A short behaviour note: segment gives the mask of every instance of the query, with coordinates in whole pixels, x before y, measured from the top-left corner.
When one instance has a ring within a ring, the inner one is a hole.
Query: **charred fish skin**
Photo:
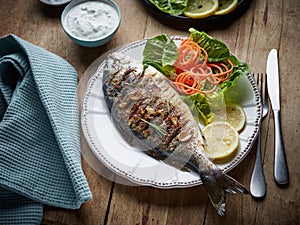
[[[110,55],[107,60],[107,67],[103,76],[103,90],[107,104],[114,122],[128,135],[136,139],[148,152],[157,154],[157,159],[162,159],[169,164],[174,164],[177,168],[187,166],[198,173],[207,190],[212,203],[220,215],[224,215],[225,209],[225,192],[236,193],[248,193],[247,189],[241,184],[221,171],[220,169],[207,158],[204,152],[204,141],[202,133],[189,108],[182,100],[180,96],[170,84],[167,78],[154,68],[150,66],[144,70],[138,66],[134,66],[133,62],[127,60],[125,56],[119,55]]]
[[[105,100],[110,111],[113,104],[114,100],[122,90],[122,85],[123,81],[128,80],[129,83],[133,83],[133,79],[143,74],[143,69],[142,65],[138,64],[127,56],[122,54],[114,53],[107,56],[106,63],[103,73],[103,88],[102,88],[104,95]]]

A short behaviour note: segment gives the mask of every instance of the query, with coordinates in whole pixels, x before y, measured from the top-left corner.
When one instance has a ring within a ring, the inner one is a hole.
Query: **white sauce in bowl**
[[[118,24],[119,16],[116,10],[110,5],[103,2],[95,1],[86,1],[88,2],[81,3],[77,5],[70,9],[66,15],[65,20],[65,25],[68,31],[75,37],[80,39],[89,40],[95,40],[107,36],[111,33],[117,28]]]

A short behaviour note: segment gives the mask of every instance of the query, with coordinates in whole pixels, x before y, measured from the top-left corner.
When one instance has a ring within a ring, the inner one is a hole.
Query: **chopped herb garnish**
[[[150,126],[155,129],[155,131],[160,135],[158,136],[162,137],[168,133],[160,126],[150,122],[141,118],[139,119],[146,123]]]

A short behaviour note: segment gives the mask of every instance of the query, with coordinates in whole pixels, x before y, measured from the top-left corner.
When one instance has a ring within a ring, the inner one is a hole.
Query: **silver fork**
[[[252,175],[250,186],[250,190],[251,194],[254,198],[261,198],[265,197],[266,193],[266,186],[262,160],[261,145],[261,130],[259,130],[256,157],[254,168]],[[260,93],[262,98],[263,103],[262,114],[262,119],[265,118],[268,113],[269,109],[268,102],[267,81],[266,76],[265,74],[258,74],[257,78],[257,82],[260,89]]]

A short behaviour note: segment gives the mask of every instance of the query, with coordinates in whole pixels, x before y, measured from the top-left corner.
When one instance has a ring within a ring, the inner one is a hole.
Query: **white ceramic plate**
[[[98,160],[114,173],[129,180],[135,184],[146,185],[162,188],[187,187],[201,184],[201,180],[197,174],[193,172],[185,172],[177,169],[162,162],[156,160],[147,155],[137,147],[130,146],[121,136],[111,120],[103,95],[102,88],[102,75],[105,62],[104,60],[89,81],[83,100],[82,117],[82,130],[91,150]],[[231,88],[228,94],[235,96],[237,103],[243,106],[247,117],[247,122],[245,127],[240,134],[240,143],[238,151],[235,157],[229,162],[225,164],[219,164],[220,168],[227,172],[235,167],[243,160],[250,150],[255,140],[259,129],[261,117],[261,111],[260,96],[255,81],[250,74],[247,76],[241,77],[234,88]],[[141,40],[122,47],[117,52],[127,55],[138,61],[142,61],[142,54],[147,40]],[[181,36],[172,36],[173,39],[177,45],[185,38]]]

